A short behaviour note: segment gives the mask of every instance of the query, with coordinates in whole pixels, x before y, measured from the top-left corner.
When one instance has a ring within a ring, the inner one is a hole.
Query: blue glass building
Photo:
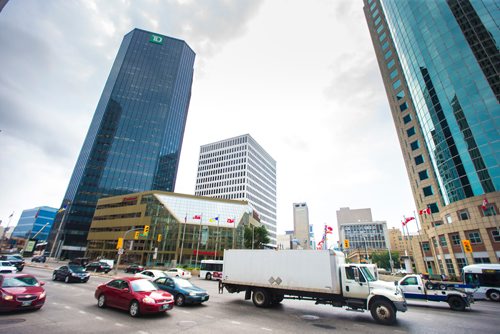
[[[499,52],[500,34],[500,10],[497,2],[484,0],[408,1],[380,0],[364,0],[364,9],[399,139],[413,192],[417,212],[423,213],[419,218],[427,239],[418,246],[422,249],[421,270],[456,275],[465,264],[500,261],[500,238],[497,219],[500,182],[500,56]],[[461,240],[470,240],[474,250],[472,254],[462,252]]]
[[[124,37],[100,99],[69,184],[62,206],[68,209],[56,218],[57,228],[51,236],[51,240],[57,243],[57,254],[66,257],[82,256],[86,249],[87,236],[98,198],[151,190],[174,191],[178,166],[191,93],[195,53],[184,41],[135,28]]]
[[[23,211],[17,224],[13,231],[12,236],[14,238],[24,238],[22,239],[34,238],[40,241],[46,241],[49,235],[58,209],[44,206],[31,209],[23,210]]]

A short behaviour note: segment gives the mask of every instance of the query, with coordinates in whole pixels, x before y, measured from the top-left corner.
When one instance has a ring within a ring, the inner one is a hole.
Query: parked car
[[[35,256],[31,258],[31,262],[45,263],[46,261],[46,256],[44,255],[37,255],[39,256]]]
[[[208,301],[209,296],[206,290],[200,288],[194,285],[189,281],[185,279],[177,277],[160,277],[154,281],[159,288],[163,290],[167,291],[173,295],[177,306],[181,306],[187,304],[199,304],[203,302]]]
[[[7,274],[9,273],[14,274],[17,272],[17,268],[14,266],[8,261],[0,261],[0,274]]]
[[[132,264],[125,268],[125,273],[129,273],[129,272],[134,274],[138,272],[144,271],[145,269],[145,267],[141,265],[136,264]]]
[[[171,268],[165,271],[165,272],[168,276],[173,277],[179,277],[187,279],[189,279],[192,277],[191,272],[184,270],[180,268]]]
[[[95,292],[98,307],[102,308],[107,306],[125,310],[127,310],[133,318],[141,314],[165,312],[173,308],[174,302],[173,296],[169,293],[160,289],[151,281],[147,279],[136,277],[122,277],[98,286]]]
[[[19,272],[23,270],[25,264],[25,260],[24,259],[21,255],[15,254],[14,255],[10,254],[3,254],[5,255],[0,255],[0,260],[7,261],[9,262],[16,267]]]
[[[38,281],[34,276],[25,274],[0,274],[0,311],[9,311],[29,309],[39,309],[43,306],[46,297],[46,293],[43,287],[44,282]]]
[[[152,280],[156,279],[160,277],[167,277],[167,275],[164,271],[158,270],[146,270],[139,272],[134,275],[136,277],[144,278]]]
[[[52,281],[61,280],[67,283],[72,282],[81,282],[85,283],[89,280],[90,274],[86,272],[84,267],[79,265],[66,265],[58,268],[53,271],[52,277]]]
[[[110,265],[104,262],[92,262],[88,264],[85,266],[86,270],[87,271],[102,272],[107,273],[111,271],[112,269]]]

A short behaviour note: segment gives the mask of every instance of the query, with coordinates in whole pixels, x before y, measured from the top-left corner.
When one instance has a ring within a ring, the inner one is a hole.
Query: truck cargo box
[[[230,284],[265,287],[277,289],[316,292],[322,293],[341,294],[338,265],[345,263],[344,254],[331,250],[226,250],[224,254],[223,283]]]

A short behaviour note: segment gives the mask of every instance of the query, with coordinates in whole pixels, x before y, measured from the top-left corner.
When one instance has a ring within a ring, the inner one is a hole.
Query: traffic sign
[[[121,247],[118,251],[118,255],[122,255],[124,253],[124,249],[122,248]]]

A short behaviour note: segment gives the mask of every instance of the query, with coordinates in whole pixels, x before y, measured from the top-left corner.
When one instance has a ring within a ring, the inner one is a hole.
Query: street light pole
[[[51,258],[52,258],[54,254],[55,246],[58,242],[59,237],[62,227],[65,222],[67,212],[69,208],[69,202],[67,206],[67,207],[63,209],[64,211],[64,213],[60,223],[55,237],[51,249],[49,256]]]

